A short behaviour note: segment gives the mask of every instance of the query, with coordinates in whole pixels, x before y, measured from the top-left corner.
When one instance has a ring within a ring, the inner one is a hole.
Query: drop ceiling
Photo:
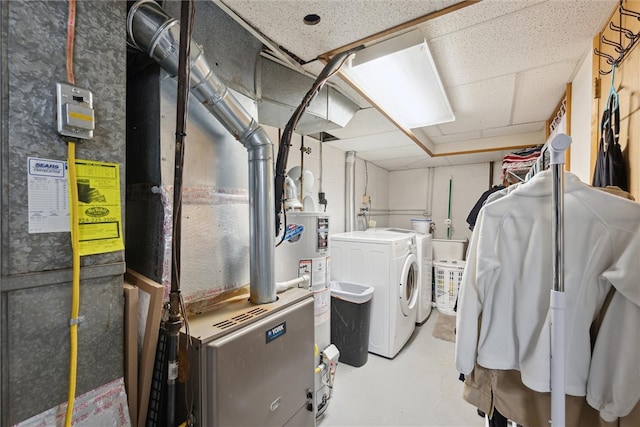
[[[339,139],[326,143],[345,151],[356,150],[357,156],[389,170],[397,170],[496,161],[515,147],[544,143],[544,125],[563,96],[568,82],[572,81],[581,63],[591,51],[592,40],[617,4],[617,0],[485,0],[479,1],[416,0],[212,0],[264,43],[275,60],[314,77],[323,69],[324,62],[318,58],[362,40],[366,45],[417,28],[425,35],[456,117],[453,122],[403,132],[339,77],[332,77],[329,83],[359,105],[360,109],[346,127],[329,131]],[[314,26],[305,25],[303,18],[309,14],[319,15],[320,23]]]

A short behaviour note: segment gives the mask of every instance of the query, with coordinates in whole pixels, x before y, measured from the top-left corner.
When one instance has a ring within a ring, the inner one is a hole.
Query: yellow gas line
[[[77,332],[78,326],[80,287],[80,263],[79,240],[78,207],[78,193],[75,160],[75,143],[69,140],[68,145],[68,161],[69,179],[70,199],[71,213],[70,211],[72,255],[73,259],[72,301],[70,323],[70,359],[68,401],[65,422],[65,427],[70,427],[72,421],[76,389],[77,369],[77,356],[78,339]]]

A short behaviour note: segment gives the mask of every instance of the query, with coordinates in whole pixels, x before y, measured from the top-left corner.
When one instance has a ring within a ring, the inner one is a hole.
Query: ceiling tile
[[[478,131],[459,133],[447,135],[436,137],[432,137],[431,140],[436,144],[464,141],[469,140],[473,140],[482,138],[482,132],[478,130]]]
[[[436,154],[445,155],[458,152],[462,153],[466,152],[482,150],[488,151],[503,150],[507,147],[520,147],[540,145],[544,143],[544,132],[540,131],[536,132],[522,133],[490,137],[474,140],[470,140],[455,142],[438,144]]]
[[[374,150],[357,152],[357,156],[360,158],[371,161],[384,160],[392,158],[413,158],[415,160],[423,156],[428,158],[428,155],[419,147],[416,144],[412,143],[410,145]]]
[[[431,138],[437,136],[442,136],[443,134],[437,125],[433,125],[435,126],[430,126],[421,128],[417,128],[412,130],[416,136],[420,137],[424,137]]]
[[[387,0],[383,2],[374,0],[324,1],[310,0],[271,0],[267,1],[245,0],[220,0],[269,38],[306,62],[315,59],[319,55],[433,12],[444,5],[454,4],[459,1],[444,1],[432,2],[420,0]],[[304,24],[303,19],[308,14],[318,14],[321,19],[319,24],[312,26]]]
[[[334,141],[327,141],[326,143],[336,148],[347,151],[355,151],[360,152],[383,149],[393,147],[410,146],[416,144],[404,134],[399,131],[394,131],[381,134],[365,136],[364,137],[341,139]]]
[[[445,15],[433,20],[426,22],[423,26],[425,33],[429,39],[440,37],[447,34],[462,30],[468,27],[492,20],[501,16],[507,15],[525,7],[529,7],[535,4],[540,3],[547,0],[520,0],[516,1],[492,0],[483,0],[482,2],[459,10],[454,13]]]
[[[456,117],[455,121],[438,125],[441,132],[445,135],[475,131],[479,131],[483,129],[509,125],[516,80],[514,73],[483,81],[447,88],[448,96]]]
[[[407,164],[407,169],[416,169],[430,167],[434,167],[451,166],[450,157],[446,157],[430,157],[411,162]]]
[[[567,0],[565,1],[546,1],[466,28],[462,31],[458,31],[430,40],[430,46],[445,87],[484,80],[570,59],[577,60],[583,57],[590,48],[592,38],[615,5],[615,1],[593,1]]]
[[[538,132],[544,129],[545,121],[538,121],[536,122],[528,123],[509,126],[503,127],[498,128],[486,129],[482,131],[483,136],[487,138],[493,137],[526,133],[534,132]]]
[[[378,111],[374,108],[363,109],[358,110],[355,115],[344,128],[335,129],[329,132],[331,134],[341,139],[345,139],[383,133],[397,132],[397,128]]]
[[[494,161],[501,161],[504,156],[502,151],[492,151],[494,152],[477,153],[461,155],[451,156],[448,157],[449,161],[454,165],[459,165],[481,163],[488,163]]]
[[[417,161],[415,157],[409,157],[407,158],[399,158],[384,160],[372,161],[372,163],[389,171],[405,170],[410,169],[417,169],[429,167],[437,167],[450,165],[449,161],[443,157],[434,158],[426,157]]]
[[[534,69],[521,73],[518,78],[516,99],[517,101],[513,115],[513,124],[524,123],[534,121],[544,121],[549,119],[550,113],[557,105],[566,91],[566,84],[571,81],[577,62],[562,62]]]

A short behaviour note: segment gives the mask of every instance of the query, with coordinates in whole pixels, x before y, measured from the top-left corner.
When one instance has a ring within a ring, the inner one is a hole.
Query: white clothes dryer
[[[433,271],[432,246],[432,235],[429,233],[420,233],[413,230],[397,228],[370,228],[365,231],[372,233],[399,233],[407,235],[415,235],[417,248],[416,254],[418,262],[418,285],[417,289],[418,295],[416,315],[416,324],[420,325],[424,324],[429,317],[433,306],[433,285],[432,281]]]
[[[389,358],[394,358],[410,338],[415,328],[418,291],[418,262],[416,256],[416,241],[415,236],[397,233],[384,233],[376,234],[363,231],[355,231],[330,235],[331,265],[331,276],[333,280],[364,284],[374,288],[371,309],[369,345],[368,351]]]

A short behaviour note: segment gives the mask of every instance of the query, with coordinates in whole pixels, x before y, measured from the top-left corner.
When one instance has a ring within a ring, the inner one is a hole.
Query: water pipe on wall
[[[346,177],[345,200],[346,213],[345,224],[345,229],[347,232],[356,230],[356,219],[355,196],[355,175],[356,151],[348,151],[346,154]]]
[[[445,222],[447,229],[447,239],[451,239],[451,226],[452,222],[451,217],[451,212],[452,190],[452,178],[451,175],[449,180],[448,195],[448,213],[447,218]]]
[[[427,184],[425,213],[423,214],[428,218],[432,218],[432,214],[433,198],[434,174],[434,167],[427,167]],[[432,220],[429,231],[428,232],[433,234],[435,229],[435,224]]]

